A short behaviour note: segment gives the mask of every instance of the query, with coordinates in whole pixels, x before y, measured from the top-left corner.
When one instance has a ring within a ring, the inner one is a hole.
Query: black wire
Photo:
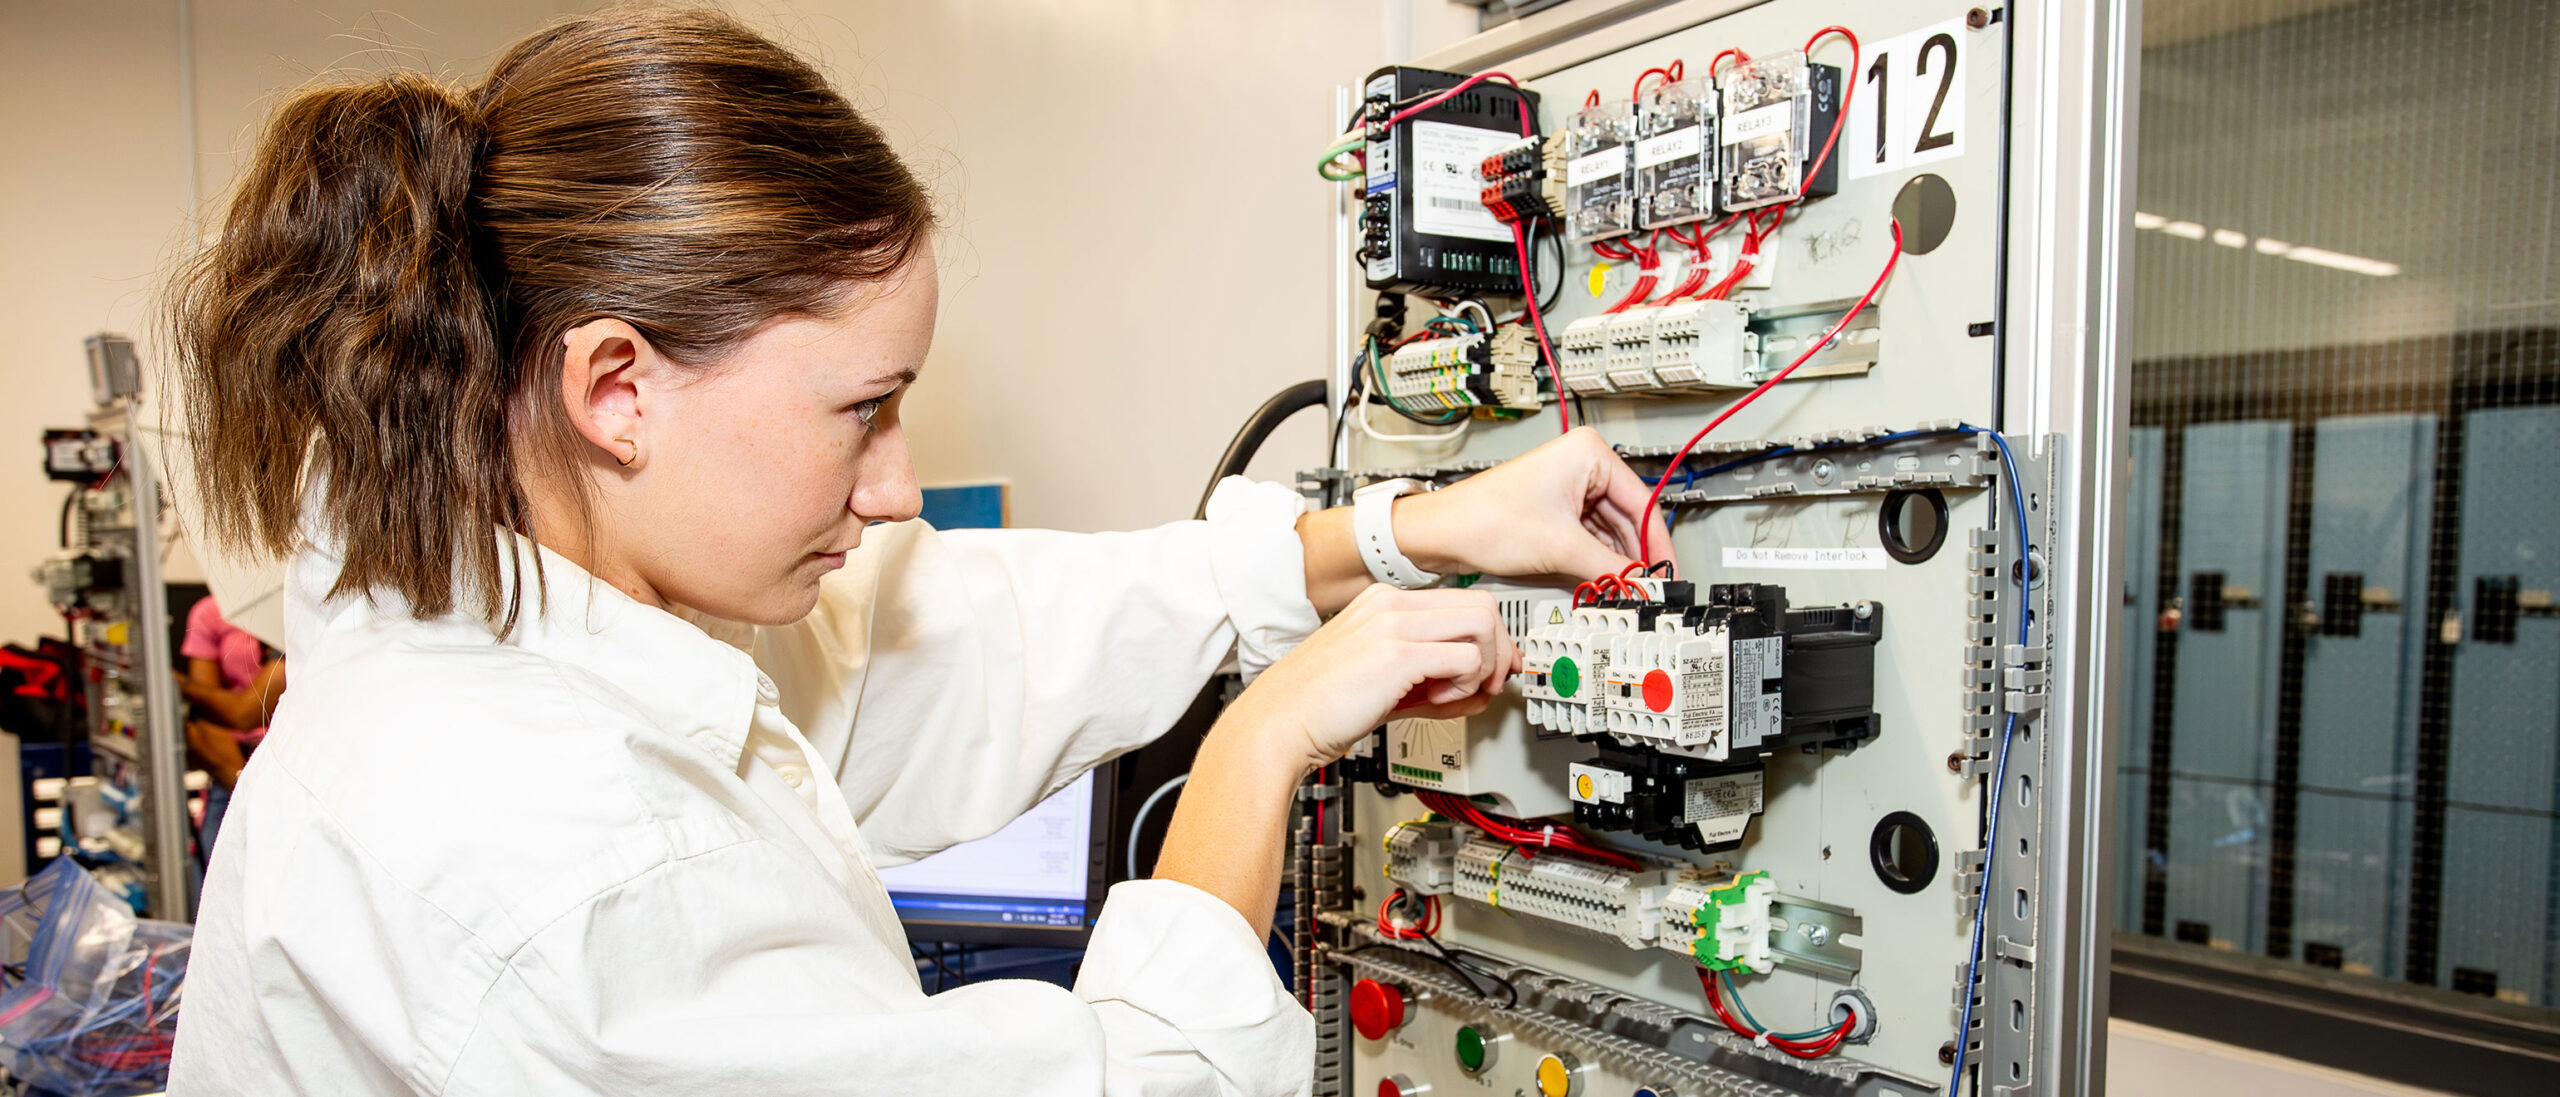
[[[1508,1009],[1516,1007],[1518,1000],[1517,988],[1508,980],[1477,968],[1452,955],[1432,937],[1421,937],[1438,955],[1419,953],[1381,943],[1373,943],[1336,951],[1334,955],[1348,955],[1375,950],[1386,950],[1440,964],[1450,969],[1479,999],[1491,1004],[1489,996],[1475,978],[1480,975],[1501,987],[1504,992],[1504,1001],[1494,1008]]]
[[[82,489],[75,487],[66,497],[62,505],[59,518],[59,547],[68,548],[72,514],[75,506],[82,494]]]

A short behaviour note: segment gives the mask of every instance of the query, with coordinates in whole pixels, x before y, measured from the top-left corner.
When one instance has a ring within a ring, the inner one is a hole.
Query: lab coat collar
[[[588,672],[626,695],[661,729],[711,754],[725,769],[736,770],[765,678],[746,650],[675,614],[639,602],[554,552],[515,533],[499,532],[501,554],[514,552],[519,568],[500,567],[502,595],[520,577],[531,586],[511,635],[502,638],[467,605],[438,618],[416,620],[404,598],[386,591],[329,596],[344,564],[334,545],[312,536],[294,562],[287,580],[287,652],[290,659],[317,666],[331,659],[340,645],[394,637],[439,645],[504,643]]]

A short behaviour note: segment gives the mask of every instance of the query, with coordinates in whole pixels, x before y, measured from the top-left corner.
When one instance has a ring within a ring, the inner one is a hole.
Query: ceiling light
[[[2174,221],[2163,224],[2161,231],[2169,235],[2191,240],[2202,240],[2206,235],[2207,230],[2199,223],[2188,221]]]
[[[2136,229],[2148,231],[2159,229],[2167,223],[2167,218],[2161,215],[2140,211],[2136,211],[2133,216],[2133,222]]]
[[[2306,246],[2293,246],[2282,253],[2285,258],[2346,271],[2380,277],[2395,276],[2402,270],[2398,264]]]
[[[2229,248],[2241,248],[2247,246],[2249,239],[2247,234],[2232,229],[2215,229],[2212,234],[2212,239],[2216,244]]]
[[[2269,255],[2282,255],[2293,247],[2289,243],[2271,238],[2260,237],[2256,242],[2256,249],[2259,253]]]

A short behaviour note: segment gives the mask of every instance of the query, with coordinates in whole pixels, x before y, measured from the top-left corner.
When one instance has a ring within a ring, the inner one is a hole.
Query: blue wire
[[[1983,887],[1977,898],[1963,996],[1962,1012],[1948,1095],[1954,1097],[1960,1092],[1974,1011],[1973,1004],[1978,983],[1993,863],[1998,851],[1998,826],[2017,714],[2012,712],[2005,722],[1989,795]],[[2018,580],[2022,587],[2018,642],[2023,646],[2030,637],[2030,614],[2026,590],[2032,590],[2033,573],[2029,561],[2025,497],[2012,452],[2003,435],[1968,425],[1957,428],[1962,433],[1989,436],[1999,449],[2008,481],[2019,546]]]

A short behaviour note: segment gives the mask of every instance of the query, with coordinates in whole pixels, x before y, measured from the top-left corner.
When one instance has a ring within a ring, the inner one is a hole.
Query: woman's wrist
[[[1396,499],[1393,514],[1393,529],[1398,549],[1420,569],[1442,575],[1478,570],[1468,565],[1464,550],[1466,536],[1460,528],[1463,516],[1462,509],[1452,505],[1445,492],[1422,492]]]

